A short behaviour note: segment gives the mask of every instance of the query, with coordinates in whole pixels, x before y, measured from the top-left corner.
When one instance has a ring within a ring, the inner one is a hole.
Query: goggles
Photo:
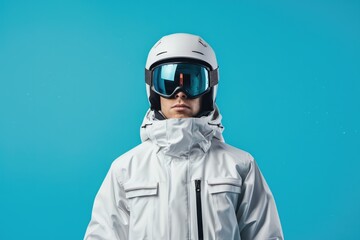
[[[188,63],[180,62],[182,63],[170,63],[159,65],[151,70],[146,70],[146,82],[150,85],[152,90],[161,96],[167,98],[172,98],[177,92],[183,91],[190,99],[199,97],[210,90],[210,88],[217,84],[218,80],[218,76],[217,69],[213,71],[203,65],[198,64]]]

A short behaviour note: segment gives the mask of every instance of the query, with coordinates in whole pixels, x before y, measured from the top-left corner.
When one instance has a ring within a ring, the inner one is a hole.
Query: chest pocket
[[[235,208],[236,207],[239,195],[241,193],[241,189],[242,183],[241,179],[233,178],[215,178],[213,179],[209,179],[207,180],[208,186],[208,192],[212,195],[214,203],[215,204],[216,204],[218,208],[222,209],[227,208],[231,206]]]
[[[240,194],[241,192],[241,185],[242,187],[241,179],[231,178],[218,178],[214,179],[209,179],[208,181],[209,193],[214,194],[221,193],[225,193],[227,192],[232,193],[236,193]]]
[[[233,178],[217,178],[215,179],[208,179],[207,184],[208,182],[208,192],[212,195],[214,203],[217,207],[219,209],[227,209],[230,207],[236,208],[239,196],[240,192],[241,194],[241,189],[242,183],[241,179]]]
[[[216,236],[216,239],[240,239],[240,235],[237,223],[237,217],[236,210],[238,205],[239,197],[241,192],[242,180],[235,178],[216,178],[212,179],[208,179],[207,184],[210,203],[212,207],[211,211],[213,212],[215,219],[215,228],[210,231],[214,231],[214,235]]]
[[[153,226],[152,221],[154,217],[154,212],[157,207],[158,194],[159,182],[132,182],[123,184],[125,195],[128,200],[130,209],[129,236],[129,240],[151,239]]]
[[[136,197],[141,197],[152,196],[157,195],[158,191],[158,183],[156,182],[145,182],[143,183],[125,183],[124,186],[125,194],[127,199],[130,199]]]

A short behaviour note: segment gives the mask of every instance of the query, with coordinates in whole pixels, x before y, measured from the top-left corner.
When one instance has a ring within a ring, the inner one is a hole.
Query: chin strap
[[[159,120],[163,120],[167,119],[163,113],[159,110],[154,110],[155,116],[156,119]]]
[[[205,116],[207,116],[212,112],[210,111],[203,111],[201,112],[197,115],[194,117],[199,118]]]

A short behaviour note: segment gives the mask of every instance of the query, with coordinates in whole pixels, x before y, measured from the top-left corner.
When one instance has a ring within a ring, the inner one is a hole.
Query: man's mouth
[[[190,109],[190,107],[188,105],[184,104],[176,104],[171,107],[173,108],[186,108]]]

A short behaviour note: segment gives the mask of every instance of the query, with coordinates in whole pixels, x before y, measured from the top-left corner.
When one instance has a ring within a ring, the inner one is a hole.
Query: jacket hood
[[[140,131],[141,141],[143,142],[149,140],[161,148],[163,148],[165,154],[176,157],[187,155],[192,148],[200,148],[202,151],[207,152],[211,145],[211,141],[214,137],[221,141],[224,141],[222,134],[224,128],[221,123],[222,117],[216,105],[214,109],[209,115],[198,118],[177,118],[158,120],[155,116],[155,111],[149,109],[145,115]]]

